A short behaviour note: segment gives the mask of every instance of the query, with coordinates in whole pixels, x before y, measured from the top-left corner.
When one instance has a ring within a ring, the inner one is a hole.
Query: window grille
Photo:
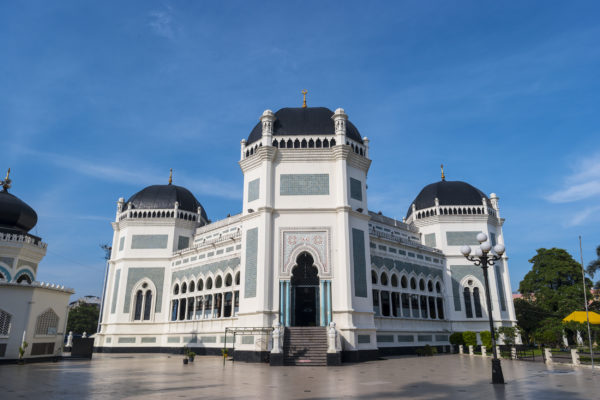
[[[8,336],[10,330],[11,316],[11,315],[3,310],[0,310],[0,336]]]
[[[57,314],[53,310],[49,309],[40,315],[37,319],[35,334],[38,335],[56,335],[58,326],[59,318]]]

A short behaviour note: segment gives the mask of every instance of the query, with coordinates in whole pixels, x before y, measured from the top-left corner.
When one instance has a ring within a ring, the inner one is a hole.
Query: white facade
[[[459,247],[445,242],[445,232],[463,232],[466,239],[474,232],[494,233],[498,242],[504,241],[497,203],[480,215],[435,215],[419,218],[412,213],[404,223],[368,211],[366,183],[370,164],[368,139],[349,135],[350,124],[343,108],[331,114],[332,131],[316,132],[313,123],[308,134],[283,132],[290,120],[278,121],[278,114],[267,109],[260,118],[259,137],[241,141],[240,165],[244,178],[242,213],[214,223],[206,223],[199,207],[197,211],[182,210],[176,202],[169,208],[137,208],[122,199],[118,202],[100,332],[96,336],[95,346],[103,351],[137,351],[188,346],[201,351],[211,352],[223,347],[225,328],[263,327],[266,334],[242,337],[235,345],[236,351],[265,352],[271,350],[271,339],[268,329],[278,324],[285,326],[327,325],[333,320],[340,338],[338,351],[375,355],[378,350],[412,348],[425,345],[447,345],[450,332],[466,330],[489,331],[482,280],[474,265],[471,273],[461,266],[469,264],[458,252]],[[512,325],[515,321],[505,256],[502,268],[490,277],[495,325]],[[463,289],[479,287],[481,314],[472,296],[471,315],[467,317]],[[287,113],[311,117],[311,109],[290,109]],[[432,233],[436,235],[436,242],[426,242]]]

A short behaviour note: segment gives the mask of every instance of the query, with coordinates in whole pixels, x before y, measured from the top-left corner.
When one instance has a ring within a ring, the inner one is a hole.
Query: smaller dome
[[[412,204],[414,204],[417,211],[435,206],[435,199],[437,198],[440,205],[482,205],[482,199],[485,198],[489,206],[491,206],[489,199],[482,191],[467,183],[462,181],[450,181],[442,180],[438,182],[430,184],[424,187],[411,204],[407,212],[407,218],[412,214]]]
[[[201,208],[201,216],[205,222],[209,220],[205,211],[200,203],[188,189],[175,185],[170,184],[166,185],[155,185],[149,186],[143,189],[129,198],[126,203],[132,209],[173,209],[176,201],[180,204],[178,209],[195,213]]]
[[[0,192],[0,229],[13,231],[13,230],[24,233],[29,232],[37,223],[38,218],[36,212],[27,204],[17,197],[11,194],[6,189],[1,191]]]

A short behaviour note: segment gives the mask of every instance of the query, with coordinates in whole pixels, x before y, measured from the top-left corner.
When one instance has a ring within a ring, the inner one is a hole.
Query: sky
[[[582,235],[584,263],[591,261],[600,242],[600,23],[598,2],[389,1],[359,2],[305,1],[275,2],[223,1],[56,1],[0,2],[0,173],[12,167],[13,192],[38,212],[39,222],[30,233],[41,236],[49,247],[36,279],[63,284],[76,290],[75,297],[101,295],[105,266],[102,244],[110,244],[118,197],[126,199],[149,184],[167,184],[170,167],[174,170],[174,183],[191,189],[214,221],[241,211],[243,177],[238,164],[241,139],[246,138],[265,109],[301,106],[301,89],[306,89],[308,106],[343,107],[362,135],[370,138],[369,208],[400,220],[422,187],[440,179],[440,164],[444,163],[447,180],[462,180],[499,197],[513,291],[517,288],[538,248],[563,247],[579,260],[578,235]]]

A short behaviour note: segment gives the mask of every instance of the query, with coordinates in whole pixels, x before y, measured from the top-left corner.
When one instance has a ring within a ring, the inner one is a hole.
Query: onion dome
[[[444,179],[441,181],[427,185],[420,192],[411,204],[407,212],[407,219],[413,211],[412,204],[415,204],[415,211],[425,209],[436,205],[435,200],[437,198],[440,206],[449,205],[470,205],[481,206],[484,198],[489,207],[491,207],[491,203],[488,197],[482,191],[471,185],[462,181],[447,181]]]
[[[173,209],[178,201],[178,209],[194,213],[198,212],[199,207],[201,211],[201,216],[205,221],[209,221],[204,208],[192,193],[186,188],[172,184],[172,174],[169,179],[169,184],[165,185],[154,185],[146,187],[129,198],[126,203],[130,209],[140,210],[147,209]]]
[[[18,233],[28,233],[37,223],[38,218],[36,212],[27,204],[17,197],[8,192],[8,190],[11,186],[11,181],[9,177],[10,170],[9,168],[5,180],[0,181],[2,187],[2,191],[0,191],[0,230]]]
[[[299,108],[283,108],[275,112],[275,120],[273,126],[273,136],[317,135],[335,135],[334,121],[332,119],[334,112],[327,108],[323,107],[301,107]],[[346,124],[346,136],[351,139],[359,143],[363,143],[362,138],[357,128],[349,121]],[[247,144],[254,143],[262,138],[262,124],[259,122],[252,130],[247,140]]]

